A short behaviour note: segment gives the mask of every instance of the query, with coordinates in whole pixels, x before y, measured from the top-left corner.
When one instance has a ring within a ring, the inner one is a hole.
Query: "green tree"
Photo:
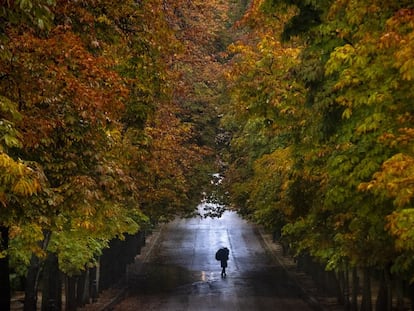
[[[410,208],[412,204],[412,186],[410,177],[412,160],[412,91],[412,59],[407,55],[412,55],[412,6],[409,2],[335,1],[256,1],[245,18],[255,21],[249,27],[259,26],[263,33],[268,30],[265,26],[284,27],[280,37],[294,44],[302,43],[300,62],[284,61],[289,83],[293,88],[279,88],[285,77],[271,74],[272,84],[266,80],[266,74],[272,73],[269,58],[261,57],[262,75],[257,77],[252,70],[257,63],[258,55],[252,48],[236,51],[245,58],[235,58],[232,73],[231,101],[224,118],[233,134],[229,175],[229,182],[233,183],[232,198],[234,203],[244,211],[256,213],[258,221],[273,226],[285,225],[283,231],[297,251],[308,253],[331,269],[341,270],[348,266],[379,270],[389,273],[389,267],[393,266],[392,271],[407,275],[412,270],[411,251]],[[296,113],[294,118],[286,118],[281,114],[276,114],[273,101],[279,89],[283,103]],[[272,116],[279,129],[270,131],[266,139],[262,118]],[[370,294],[367,286],[362,306],[366,310],[371,309]],[[263,44],[246,36],[247,42],[258,47]],[[288,7],[290,11],[289,21],[281,17]],[[272,46],[267,54],[276,53],[278,46]]]

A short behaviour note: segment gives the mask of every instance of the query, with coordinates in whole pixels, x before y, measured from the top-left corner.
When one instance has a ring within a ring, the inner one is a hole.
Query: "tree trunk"
[[[60,273],[58,263],[58,258],[56,254],[52,253],[49,253],[45,262],[45,266],[43,276],[42,300],[42,304],[41,311],[60,311],[62,303],[61,294],[62,290],[61,286]]]
[[[30,263],[26,277],[25,288],[24,311],[36,311],[37,307],[37,299],[38,283],[40,272],[40,261],[37,256],[33,254],[31,258]]]
[[[337,300],[341,303],[343,303],[343,299],[340,282],[339,281],[337,276],[335,272],[331,271],[326,271],[323,267],[322,265],[318,265],[320,268],[320,274],[325,277],[324,278],[324,285],[326,289],[326,292],[330,293],[333,296],[337,297]]]
[[[387,310],[389,310],[391,311],[393,306],[393,282],[391,274],[391,269],[390,271],[391,265],[390,265],[386,268],[385,273],[385,279],[387,287]]]
[[[65,285],[66,291],[66,310],[69,311],[75,311],[76,309],[76,277],[72,276],[67,276],[66,279],[66,287]]]
[[[0,258],[0,310],[9,311],[10,309],[11,294],[10,283],[9,259],[8,254],[4,258]],[[0,226],[0,251],[8,251],[9,233],[9,228],[4,226]]]
[[[77,307],[80,307],[85,305],[89,300],[89,288],[88,284],[89,280],[89,274],[87,269],[86,271],[82,272],[77,281]]]
[[[388,301],[387,284],[385,275],[386,271],[382,271],[380,277],[380,281],[378,293],[376,301],[376,305],[375,310],[378,311],[391,311],[388,307]]]
[[[98,288],[99,280],[99,263],[97,267],[90,268],[90,274],[89,282],[90,289],[89,289],[91,300],[92,298],[92,302],[96,302],[98,297],[98,292],[99,292]]]
[[[408,287],[408,297],[410,301],[410,305],[411,309],[409,310],[414,310],[414,284],[409,284]]]
[[[345,310],[349,310],[350,308],[350,289],[349,268],[349,264],[347,263],[346,262],[344,276],[345,276],[344,283],[344,302]]]
[[[364,268],[363,271],[363,285],[362,294],[361,311],[372,311],[371,283],[370,270],[369,268]]]
[[[341,269],[342,270],[339,270],[337,274],[339,291],[338,294],[338,302],[341,304],[346,305],[346,303],[347,297],[346,299],[348,288],[347,290],[346,275],[346,269],[345,271]]]
[[[353,267],[352,270],[352,297],[351,310],[353,311],[357,311],[358,309],[358,301],[359,285],[359,281],[358,272],[356,267]]]
[[[404,297],[403,288],[403,284],[401,280],[398,280],[396,284],[397,299],[397,303],[396,310],[400,311],[401,310],[405,310],[404,305]]]
[[[37,296],[39,284],[39,280],[41,269],[40,265],[41,263],[39,258],[33,254],[31,258],[30,264],[26,278],[25,289],[24,311],[37,311]],[[48,231],[44,231],[44,239],[42,243],[42,250],[46,250],[48,244],[50,239],[51,233]]]

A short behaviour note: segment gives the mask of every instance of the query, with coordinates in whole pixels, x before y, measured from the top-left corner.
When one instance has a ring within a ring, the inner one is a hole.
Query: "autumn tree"
[[[412,63],[407,55],[412,55],[412,7],[408,1],[402,2],[300,1],[255,1],[246,17],[251,18],[256,13],[265,24],[258,28],[263,30],[274,22],[284,29],[275,36],[294,44],[301,43],[300,63],[283,61],[291,87],[281,91],[283,104],[290,104],[290,111],[296,111],[295,118],[287,119],[279,113],[272,124],[278,124],[282,132],[269,131],[272,135],[264,139],[266,131],[257,115],[263,118],[274,111],[272,97],[279,89],[275,81],[284,81],[273,74],[272,85],[264,77],[275,63],[257,62],[258,53],[246,48],[237,50],[239,58],[234,58],[231,93],[236,99],[229,106],[225,118],[233,133],[232,146],[233,165],[228,173],[232,186],[232,199],[237,206],[249,214],[256,214],[257,220],[271,227],[282,226],[284,234],[299,253],[306,252],[331,269],[341,272],[350,266],[364,270],[364,291],[362,308],[369,311],[372,306],[369,284],[372,270],[380,271],[385,279],[392,273],[400,277],[412,274],[411,251],[410,208],[412,203],[411,162],[412,93]],[[263,74],[258,76],[251,70],[256,64],[264,65]],[[385,301],[381,291],[376,304],[390,305],[391,301]],[[280,18],[286,10],[285,4],[292,12],[288,20]],[[279,136],[284,131],[293,136],[289,140],[289,135]],[[250,90],[245,80],[254,86]],[[275,45],[270,52],[279,50]]]
[[[54,10],[56,25],[50,25],[50,32],[39,33],[23,24],[5,27],[9,49],[3,60],[4,78],[1,85],[10,100],[16,102],[16,106],[22,116],[17,126],[22,133],[23,150],[18,152],[17,156],[35,161],[42,166],[48,181],[48,188],[31,202],[16,202],[17,207],[24,204],[27,217],[20,217],[13,222],[14,232],[18,233],[28,225],[33,228],[38,228],[44,234],[35,236],[36,229],[27,237],[32,243],[30,250],[39,249],[33,256],[33,273],[29,269],[28,282],[33,282],[26,289],[32,291],[26,297],[26,309],[35,308],[39,258],[46,249],[48,241],[61,240],[63,234],[81,228],[79,235],[88,232],[105,246],[105,241],[129,231],[136,231],[138,222],[144,217],[136,212],[137,197],[133,182],[128,176],[130,168],[125,157],[128,153],[118,153],[125,161],[108,152],[120,147],[121,141],[115,134],[123,129],[119,121],[128,92],[124,82],[114,70],[114,61],[90,50],[89,41],[76,35],[76,20],[71,20],[70,12],[61,16],[75,7],[60,2],[59,10]],[[82,269],[100,250],[89,246],[73,235],[72,252],[61,259],[72,261],[69,271]],[[74,259],[73,252],[83,245],[87,246],[82,253],[89,252],[82,260]],[[59,246],[48,250],[58,254],[68,252]],[[38,240],[44,240],[43,249],[32,245]],[[61,269],[68,273],[68,268],[61,264]],[[114,221],[110,226],[107,217]],[[92,17],[86,15],[84,21]],[[72,244],[66,243],[66,248]],[[131,206],[135,208],[128,211]]]
[[[9,249],[10,227],[24,215],[29,214],[18,203],[41,190],[41,186],[45,180],[41,166],[36,163],[20,157],[16,151],[23,147],[22,140],[22,134],[19,130],[17,125],[23,117],[19,112],[18,103],[5,89],[0,92],[0,165],[1,169],[0,178],[0,200],[1,204],[0,229],[1,233],[0,242],[0,308],[5,311],[10,309]],[[13,54],[8,47],[9,39],[7,32],[8,28],[21,24],[30,25],[40,30],[48,28],[52,15],[49,7],[54,1],[39,1],[35,3],[28,1],[24,3],[3,3],[0,15],[0,43],[2,47],[0,54],[0,79],[2,84],[9,79],[9,74],[7,66]]]
[[[229,103],[223,107],[224,114],[223,123],[232,134],[230,154],[228,159],[230,163],[226,178],[235,207],[240,209],[243,214],[248,215],[272,229],[281,228],[290,214],[284,206],[289,200],[286,187],[293,182],[294,167],[292,162],[294,151],[291,147],[301,129],[304,116],[300,108],[304,102],[302,85],[289,80],[292,74],[290,70],[298,61],[298,54],[300,50],[296,44],[285,44],[280,39],[283,28],[283,21],[287,22],[294,12],[285,7],[286,11],[278,15],[278,21],[273,20],[274,9],[267,7],[268,13],[263,12],[266,2],[254,2],[240,24],[250,30],[245,34],[241,33],[239,41],[229,47],[229,52],[234,54],[227,73]]]
[[[2,166],[6,168],[1,178],[1,203],[9,208],[11,217],[2,213],[2,227],[11,228],[12,242],[19,251],[12,252],[14,264],[28,266],[25,310],[35,310],[40,266],[45,259],[70,277],[94,262],[111,238],[121,238],[125,232],[134,232],[149,219],[156,222],[191,213],[200,199],[202,182],[210,178],[201,167],[202,160],[212,155],[205,146],[211,144],[211,139],[203,136],[204,126],[216,117],[209,110],[217,95],[218,82],[214,70],[208,71],[207,63],[219,66],[213,56],[225,18],[219,14],[227,7],[212,10],[219,3],[207,4],[201,2],[193,5],[166,1],[125,2],[97,1],[70,2],[72,1],[49,1],[14,1],[1,12],[1,35],[8,49],[1,51],[1,68]],[[190,103],[202,106],[209,116],[198,120]],[[193,76],[185,59],[195,53],[190,62],[195,70]],[[58,274],[46,269],[45,280]],[[191,85],[194,76],[198,82],[194,90]],[[185,49],[189,39],[193,40],[190,49]],[[37,193],[32,199],[19,197]],[[208,129],[214,129],[214,120]],[[202,15],[208,11],[214,15]]]

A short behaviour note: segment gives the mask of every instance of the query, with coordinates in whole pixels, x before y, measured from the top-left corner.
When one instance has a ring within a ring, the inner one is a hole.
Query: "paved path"
[[[138,266],[132,266],[129,272],[129,294],[113,308],[118,311],[139,310],[255,310],[300,310],[304,311],[312,309],[295,280],[291,278],[283,265],[270,256],[256,228],[232,212],[226,212],[220,219],[196,218],[185,220],[177,220],[163,227],[162,231],[149,256]],[[219,262],[214,259],[215,251],[222,246],[227,246],[230,250],[230,258],[226,278],[221,278]]]

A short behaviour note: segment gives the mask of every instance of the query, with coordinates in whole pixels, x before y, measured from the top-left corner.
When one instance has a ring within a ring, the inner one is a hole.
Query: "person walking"
[[[226,269],[228,265],[227,266],[227,262],[229,259],[229,249],[226,247],[222,247],[224,248],[220,248],[216,253],[216,260],[220,261],[221,266],[222,270],[221,275],[222,278],[226,277]]]

